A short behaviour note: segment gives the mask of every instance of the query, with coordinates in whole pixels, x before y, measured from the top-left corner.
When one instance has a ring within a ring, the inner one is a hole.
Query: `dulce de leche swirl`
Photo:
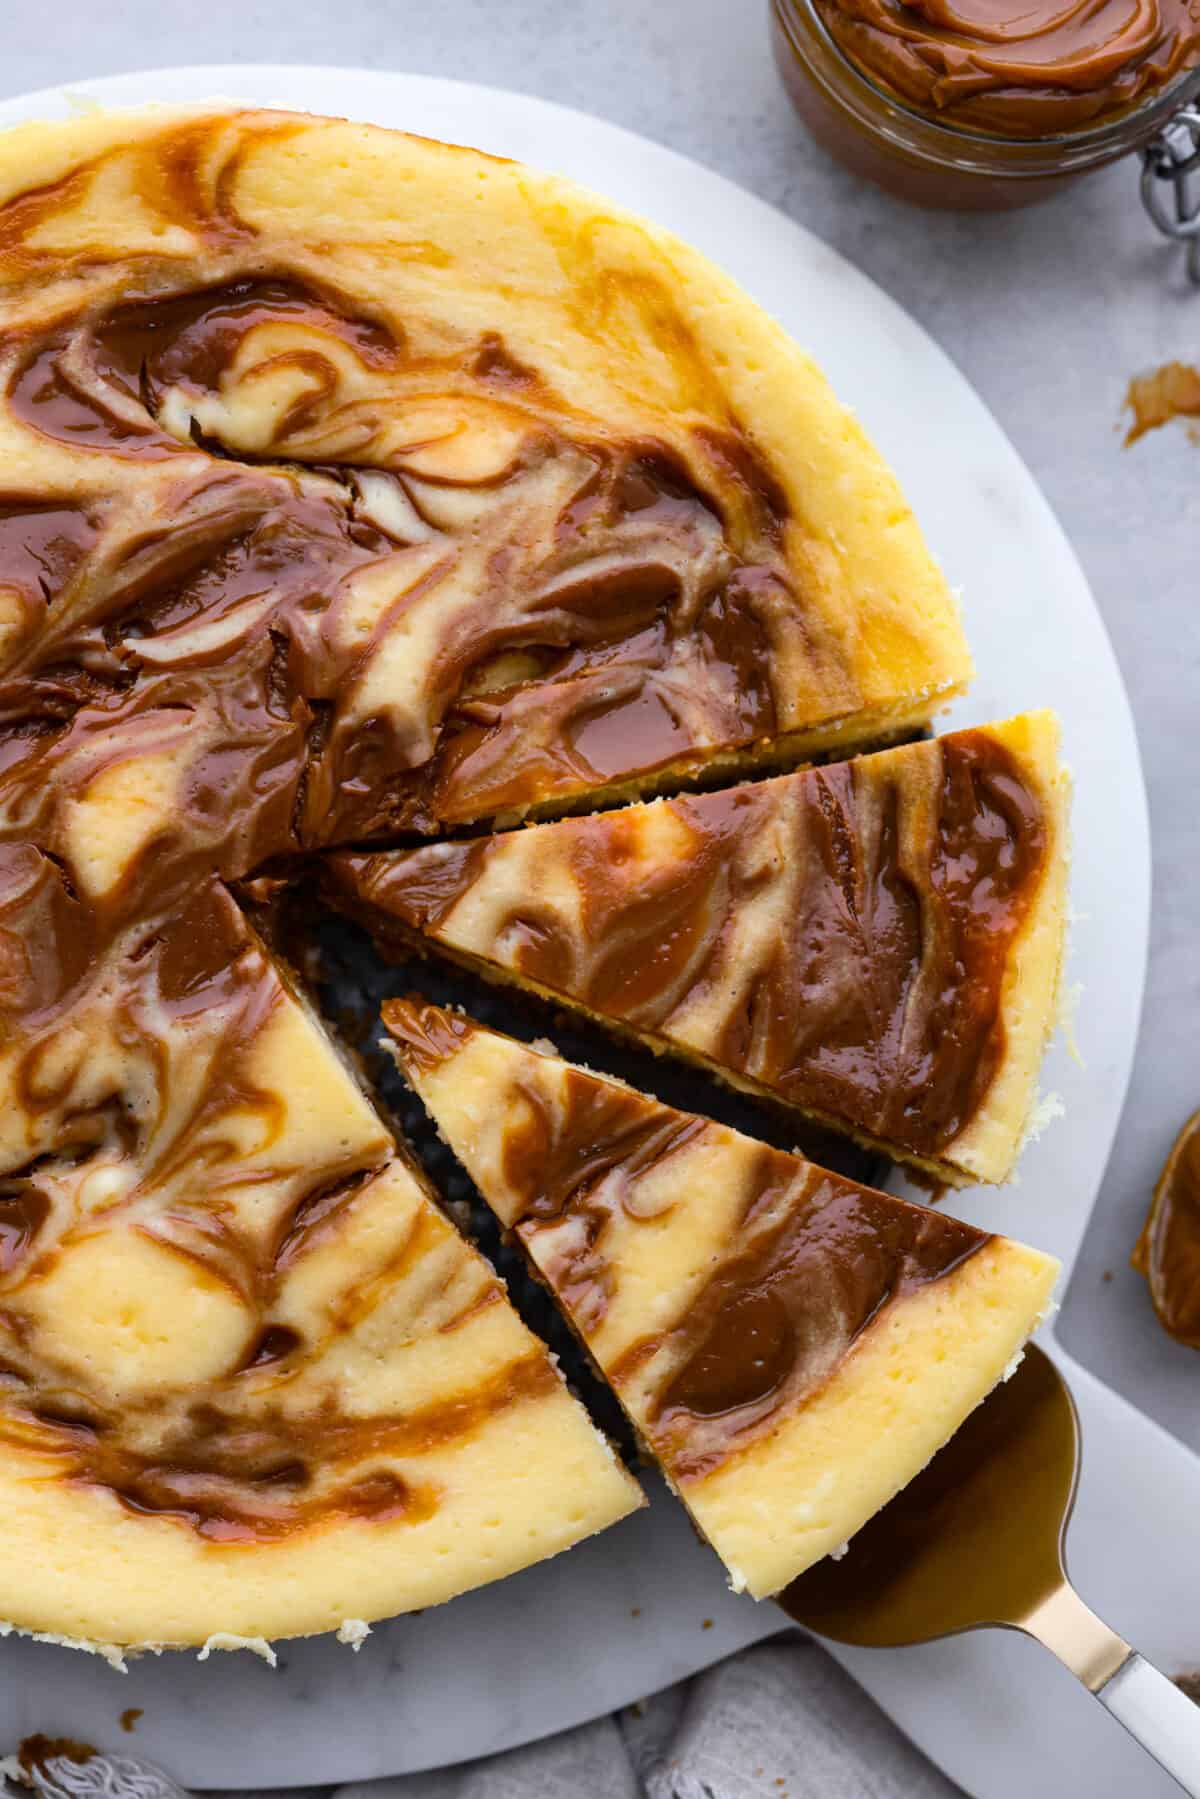
[[[871,78],[913,107],[945,123],[1015,139],[1040,139],[1098,124],[1154,94],[1200,58],[1200,4],[1195,0],[1043,0],[1032,6],[1012,0],[814,0],[821,17],[842,51]]]
[[[358,913],[383,943],[416,934],[480,967],[581,1005],[597,1018],[694,1057],[717,1073],[908,1158],[941,1168],[950,1180],[1005,1178],[1024,1130],[1044,1038],[1052,1021],[1062,925],[1064,783],[1056,762],[1056,723],[1045,713],[759,783],[542,825],[482,840],[382,854],[338,854],[327,865],[331,895]]]
[[[670,771],[792,754],[811,743],[864,739],[924,718],[968,672],[954,611],[895,489],[809,365],[718,274],[635,222],[485,158],[319,122],[250,114],[74,127],[76,165],[49,139],[43,180],[29,146],[0,182],[0,822],[69,862],[92,892],[161,884],[168,865],[237,876],[271,856],[401,829],[425,831],[652,784]],[[807,407],[815,452],[796,458]],[[763,424],[739,410],[762,388]]]
[[[400,999],[383,1007],[401,1064],[490,1206],[523,1246],[731,1574],[758,1596],[776,1589],[851,1535],[873,1508],[910,1478],[1007,1366],[1047,1299],[1056,1268],[1050,1259],[937,1212],[855,1184],[704,1118],[683,1112],[437,1007]]]
[[[543,1345],[521,1325],[493,1271],[443,1217],[318,1025],[277,971],[226,890],[210,878],[170,915],[132,921],[99,945],[61,867],[32,848],[0,844],[0,1507],[0,1606],[23,1627],[99,1642],[193,1644],[221,1632],[250,1637],[298,1634],[427,1605],[563,1548],[635,1507],[640,1498],[557,1374]]]

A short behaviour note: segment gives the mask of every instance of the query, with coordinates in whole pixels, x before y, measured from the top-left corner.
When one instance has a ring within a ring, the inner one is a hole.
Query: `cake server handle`
[[[1136,1651],[1132,1651],[1124,1663],[1095,1696],[1189,1794],[1200,1797],[1200,1708],[1158,1669]]]
[[[1157,1668],[1092,1613],[1066,1579],[1021,1621],[1021,1627],[1051,1651],[1193,1799],[1200,1799],[1200,1707]]]

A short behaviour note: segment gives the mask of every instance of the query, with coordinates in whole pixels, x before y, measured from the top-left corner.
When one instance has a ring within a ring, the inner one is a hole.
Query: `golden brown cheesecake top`
[[[454,1088],[472,1064],[463,1049],[504,1046],[487,1087],[499,1122],[473,1170],[502,1222],[515,1229],[586,1342],[604,1341],[605,1319],[629,1301],[622,1287],[638,1257],[672,1229],[695,1229],[706,1260],[700,1277],[669,1291],[669,1256],[662,1258],[662,1293],[642,1291],[643,1328],[626,1329],[618,1350],[602,1364],[617,1391],[639,1388],[637,1423],[670,1473],[681,1482],[705,1476],[815,1394],[885,1309],[951,1272],[989,1240],[987,1235],[944,1214],[865,1187],[695,1115],[679,1112],[627,1087],[498,1038],[463,1016],[413,1000],[393,1000],[384,1005],[383,1019],[418,1089],[437,1070],[448,1076],[430,1103],[452,1144],[455,1140]],[[706,1207],[713,1219],[727,1215],[714,1245],[704,1236]],[[629,1248],[628,1235],[645,1231],[646,1245]]]
[[[923,1156],[933,1157],[962,1132],[987,1094],[1005,1047],[1000,992],[1011,945],[1043,876],[1051,836],[1043,797],[1000,738],[979,729],[890,753],[698,796],[689,796],[465,843],[387,854],[339,854],[330,864],[334,886],[386,938],[389,921],[494,961],[521,977],[636,1029],[672,1039],[806,1109]]]

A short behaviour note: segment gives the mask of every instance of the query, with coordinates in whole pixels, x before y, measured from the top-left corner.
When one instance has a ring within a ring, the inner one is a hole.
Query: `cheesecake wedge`
[[[672,1109],[627,1087],[423,1002],[394,999],[383,1010],[401,1067],[488,1204],[518,1239],[738,1589],[764,1598],[836,1549],[918,1472],[1011,1366],[1050,1303],[1059,1266],[1051,1257],[933,1210],[863,1187],[703,1118]]]
[[[671,1051],[954,1184],[1007,1179],[1028,1126],[1043,1048],[1054,1022],[1064,923],[1067,783],[1059,762],[1057,721],[1043,712],[765,781],[549,823],[479,840],[392,852],[337,854],[326,865],[327,892],[392,950],[426,945],[501,979],[571,1005],[659,1051]]]

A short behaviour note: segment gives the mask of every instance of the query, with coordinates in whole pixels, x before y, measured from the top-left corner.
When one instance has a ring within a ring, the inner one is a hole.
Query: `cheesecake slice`
[[[1040,1252],[848,1180],[693,1114],[687,1114],[430,1004],[394,999],[383,1008],[401,1066],[485,1199],[522,1245],[739,1590],[767,1597],[842,1544],[922,1467],[1006,1372],[1049,1305],[1059,1264]]]
[[[481,839],[394,852],[336,854],[326,865],[327,892],[392,950],[427,944],[494,976],[579,1007],[600,1022],[703,1064],[730,1082],[782,1102],[954,1184],[1007,1178],[1028,1125],[1043,1047],[1055,1017],[1065,897],[1067,784],[1058,760],[1058,723],[1045,712],[727,790],[664,800]]]
[[[91,1645],[188,1645],[322,1632],[434,1604],[564,1549],[636,1508],[641,1494],[509,1303],[497,1275],[444,1218],[326,1036],[217,882],[199,882],[175,912],[114,929],[38,850],[0,845],[0,1559],[0,1618],[8,1626]]]
[[[27,125],[0,136],[0,729],[0,768],[44,846],[70,857],[96,784],[125,778],[139,793],[143,853],[168,842],[182,813],[219,873],[233,879],[272,853],[576,806],[911,732],[964,687],[971,670],[956,608],[894,477],[815,366],[731,279],[673,236],[566,181],[470,150],[359,124],[277,112],[154,109]]]

